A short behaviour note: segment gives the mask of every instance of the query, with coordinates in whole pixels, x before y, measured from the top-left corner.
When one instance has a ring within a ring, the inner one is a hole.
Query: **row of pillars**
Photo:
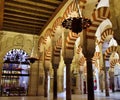
[[[88,100],[94,100],[94,90],[93,75],[92,64],[92,60],[87,59],[87,86],[88,96]],[[72,61],[71,59],[67,59],[65,60],[66,68],[66,100],[71,100],[72,98],[71,97],[72,93],[71,89],[72,91],[71,86],[71,70],[70,66]],[[53,99],[56,100],[57,98],[57,68],[58,68],[56,65],[54,68],[53,66],[54,73],[53,88]],[[46,89],[45,91],[44,96],[47,97],[47,91],[46,87],[44,88]],[[45,76],[47,79],[47,72]],[[45,80],[45,84],[48,84],[46,82]]]
[[[90,59],[86,59],[87,63],[87,90],[88,100],[94,100],[94,90],[93,75],[92,60]],[[71,59],[67,59],[66,61],[65,59],[66,69],[66,100],[70,100],[72,99],[71,97],[72,93],[71,89],[72,91],[71,82],[71,66],[70,68],[72,60]],[[53,99],[56,100],[57,98],[57,73],[58,65],[54,65],[53,69],[54,73],[53,76],[54,74],[53,78],[54,76],[53,81]],[[50,71],[45,69],[45,79],[44,83],[45,81],[44,86],[44,97],[47,97],[48,95],[48,84],[47,86],[48,82],[48,71]],[[105,82],[105,90],[106,96],[109,96],[108,82]],[[105,81],[107,81],[107,75],[105,75]],[[105,68],[105,73],[107,73],[106,70]],[[38,74],[37,76],[39,76]]]
[[[87,91],[88,93],[87,94],[88,100],[94,100],[94,89],[93,74],[92,61],[93,60],[89,58],[85,60],[87,60]],[[66,100],[71,100],[71,96],[72,92],[71,89],[72,91],[71,86],[71,71],[70,73],[71,69],[70,67],[72,60],[68,59],[66,61],[65,59],[66,69]],[[53,90],[53,99],[56,100],[57,98],[57,67],[55,67],[54,70],[54,76],[53,87],[54,85]],[[108,96],[109,96],[108,82],[107,79],[107,72],[106,67],[104,67],[105,69],[104,68],[105,76],[105,95]]]

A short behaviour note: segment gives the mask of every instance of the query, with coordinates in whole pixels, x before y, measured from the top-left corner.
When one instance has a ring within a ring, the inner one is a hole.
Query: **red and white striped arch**
[[[51,59],[51,47],[50,47],[46,50],[45,51],[45,60],[50,61]]]
[[[86,63],[86,59],[83,55],[79,60],[79,64],[80,66],[84,66],[85,61]]]
[[[77,52],[75,53],[80,54],[82,51],[82,49],[80,45],[79,45],[77,49]]]
[[[100,52],[95,52],[93,58],[92,57],[93,61],[95,59],[99,59],[100,57]]]
[[[118,51],[118,47],[116,46],[110,46],[112,47],[108,47],[105,52],[104,55],[104,59],[108,60],[110,57],[110,56],[113,52],[117,52]]]
[[[74,50],[74,47],[76,39],[80,36],[79,35],[71,31],[68,33],[68,34],[66,42],[66,49]]]
[[[115,34],[114,33],[112,29],[113,28],[109,28],[105,30],[101,35],[101,39],[99,43],[102,43],[103,44],[107,36]]]
[[[93,65],[94,63],[95,67],[99,68],[99,65],[97,61],[100,57],[100,52],[95,52],[93,58],[92,59],[92,63]]]
[[[62,47],[62,37],[60,37],[56,42],[55,46],[54,47],[53,55],[59,57],[60,57],[60,51]]]
[[[50,46],[46,51],[45,49],[44,62],[45,68],[49,69],[50,67],[51,59],[51,54],[52,56],[51,51],[52,48]]]
[[[61,31],[58,31],[56,34],[56,32],[58,28],[56,27],[60,26],[61,26],[62,20],[63,22],[63,17],[58,17],[54,22],[52,28],[52,29],[54,32],[54,41],[55,39],[54,43],[55,42],[53,46],[53,55],[52,59],[53,57],[52,62],[53,64],[57,64],[58,65],[60,61],[60,53],[62,46],[62,33],[61,35],[62,29],[58,29]],[[60,27],[58,27],[60,28],[62,27]]]
[[[61,26],[62,20],[63,22],[63,17],[58,17],[53,24],[52,28],[54,32],[54,29],[55,31],[57,26]]]
[[[43,44],[45,44],[46,46],[48,35],[51,39],[52,36],[54,36],[53,30],[50,28],[48,28],[45,33],[44,36],[44,40]]]
[[[97,29],[101,22],[102,22],[106,19],[110,17],[110,11],[108,7],[102,7],[98,9],[97,9],[93,12],[91,20],[92,20],[92,24],[89,29],[89,32],[94,33],[95,33]]]
[[[119,59],[114,59],[110,61],[110,67],[113,67],[117,64],[115,63],[119,63]]]
[[[79,36],[79,35],[71,31],[70,30],[66,38],[65,45],[65,50],[64,48],[65,52],[65,58],[68,58],[73,59],[74,54],[74,50],[75,42]]]
[[[53,62],[52,60],[53,64],[59,65],[60,59],[60,53],[62,46],[62,37],[60,37],[56,42],[54,46],[53,53],[53,58],[52,56]]]
[[[87,34],[86,38],[87,44],[87,50],[90,51],[88,52],[94,52],[90,50],[94,50],[95,46],[95,42],[96,38],[95,35],[98,30],[98,28],[99,28],[101,23],[105,21],[104,20],[108,19],[110,16],[110,12],[109,7],[101,6],[103,7],[99,7],[99,8],[94,10],[92,16],[91,21],[92,19],[92,25],[89,27],[90,28],[86,30],[88,31]],[[103,29],[100,31],[104,31],[104,27]],[[91,57],[92,56],[94,55],[91,53]]]
[[[48,28],[45,33],[44,36],[45,37],[51,36],[50,37],[54,36],[53,29],[52,28]]]

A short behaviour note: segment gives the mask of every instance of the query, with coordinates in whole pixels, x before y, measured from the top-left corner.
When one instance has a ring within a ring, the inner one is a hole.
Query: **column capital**
[[[53,69],[58,69],[59,64],[53,64],[53,68],[52,66]]]
[[[86,50],[88,51],[84,52],[83,53],[87,60],[92,60],[92,59],[94,55],[94,50]]]
[[[65,58],[64,60],[65,64],[71,64],[72,63],[72,59],[70,58]]]

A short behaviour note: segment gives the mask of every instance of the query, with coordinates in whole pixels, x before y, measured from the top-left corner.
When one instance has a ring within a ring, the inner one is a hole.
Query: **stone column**
[[[83,94],[83,82],[82,71],[80,71],[80,93]]]
[[[99,75],[99,79],[100,89],[102,93],[103,91],[103,87],[104,77],[104,73],[103,69],[100,69]]]
[[[76,85],[75,90],[75,94],[81,94],[80,85],[80,75],[81,74],[77,73],[76,78]]]
[[[93,72],[92,63],[92,59],[90,58],[88,58],[86,59],[87,63],[87,86],[88,96],[88,100],[94,100],[94,89],[93,76]]]
[[[44,96],[44,71],[43,66],[42,62],[43,64],[42,60],[39,65],[39,69],[38,82],[38,96]]]
[[[105,56],[103,55],[104,58],[103,61],[104,66],[103,64],[104,68],[105,78],[105,92],[106,96],[109,96],[109,92],[108,83],[108,74],[107,69],[105,63]]]
[[[109,72],[110,82],[110,86],[112,90],[112,92],[115,92],[114,87],[114,69],[112,68],[110,68]]]
[[[62,75],[58,75],[57,77],[58,85],[58,92],[63,92],[63,79],[64,79]]]
[[[57,73],[58,65],[54,65],[53,70],[54,70],[54,74],[53,85],[53,99],[56,100],[57,100]]]
[[[50,91],[52,94],[53,90],[53,76],[50,76]]]
[[[38,72],[37,74],[38,70],[37,72],[38,69],[37,66],[38,68],[37,64],[38,66],[37,60],[36,62],[30,65],[31,66],[30,71],[30,75],[28,89],[28,95],[32,96],[36,96],[37,94],[37,84],[38,76],[37,78]]]
[[[45,70],[45,74],[44,87],[44,97],[47,97],[48,95],[48,69],[46,67],[45,69],[44,72]]]
[[[100,89],[99,78],[99,73],[97,69],[96,73],[96,77],[97,87],[97,91],[101,90]]]
[[[71,69],[70,65],[72,61],[71,59],[65,59],[66,69],[66,100],[71,100],[71,76],[70,67]]]
[[[2,63],[0,63],[0,81],[1,81],[2,73],[2,69],[4,64]],[[1,82],[0,83],[1,86]]]

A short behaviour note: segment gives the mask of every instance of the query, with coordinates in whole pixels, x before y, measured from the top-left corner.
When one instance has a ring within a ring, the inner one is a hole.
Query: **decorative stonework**
[[[23,35],[16,35],[13,39],[13,45],[23,45],[24,41],[24,39]]]
[[[32,45],[33,45],[31,40],[29,39],[27,39],[26,42],[27,45],[25,46],[29,45],[30,46],[26,48],[30,51],[32,50]]]

